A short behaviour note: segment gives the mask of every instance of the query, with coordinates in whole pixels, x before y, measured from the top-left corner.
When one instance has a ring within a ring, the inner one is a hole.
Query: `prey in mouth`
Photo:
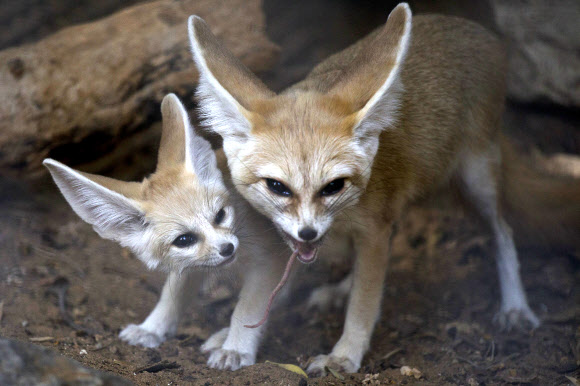
[[[294,260],[297,259],[304,264],[308,264],[312,263],[316,260],[319,248],[321,246],[323,237],[314,242],[302,242],[295,239],[285,232],[281,232],[285,240],[289,245],[293,251],[293,252],[288,261],[283,276],[278,284],[271,294],[262,319],[256,323],[251,325],[243,325],[247,328],[258,328],[266,322],[274,299],[277,294],[288,281]]]
[[[318,251],[323,242],[323,236],[314,242],[309,242],[299,241],[294,238],[287,233],[282,231],[282,235],[285,240],[288,244],[294,253],[296,253],[296,258],[301,262],[305,264],[309,264],[314,262],[318,255]]]

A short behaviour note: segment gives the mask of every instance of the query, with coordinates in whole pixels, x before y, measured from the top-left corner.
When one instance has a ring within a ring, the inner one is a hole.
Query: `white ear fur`
[[[387,78],[381,86],[358,113],[356,119],[357,123],[354,129],[355,135],[363,147],[370,146],[371,147],[365,150],[376,152],[378,145],[378,136],[384,129],[392,126],[397,120],[398,111],[400,106],[400,98],[403,91],[403,86],[400,79],[400,71],[405,59],[411,39],[412,21],[412,14],[408,3],[400,3],[391,14],[401,6],[404,10],[406,18],[405,22],[404,31],[399,40],[395,63]]]
[[[191,129],[192,136],[189,145],[195,172],[201,182],[207,185],[213,184],[218,181],[223,183],[221,172],[218,167],[215,153],[211,147],[210,143],[202,137],[195,134],[195,129]]]
[[[251,129],[251,125],[244,115],[245,109],[236,100],[220,83],[215,77],[207,65],[204,55],[203,49],[198,41],[195,31],[195,27],[194,23],[205,23],[202,19],[197,16],[193,15],[188,18],[188,33],[193,57],[200,75],[199,82],[196,93],[200,106],[200,115],[205,121],[210,129],[225,138],[234,136],[245,140],[249,134]]]
[[[210,143],[202,137],[195,133],[195,128],[191,124],[187,113],[183,105],[179,99],[175,94],[168,94],[163,100],[162,104],[165,105],[175,112],[183,122],[183,126],[185,142],[185,162],[187,170],[195,173],[202,183],[209,184],[217,180],[222,181],[222,175],[218,168],[215,154],[211,147]]]
[[[83,220],[92,225],[101,237],[117,241],[126,246],[133,246],[135,238],[140,236],[145,230],[144,214],[136,201],[132,200],[93,181],[76,171],[52,159],[46,159],[42,162],[49,170],[61,192],[72,208]]]

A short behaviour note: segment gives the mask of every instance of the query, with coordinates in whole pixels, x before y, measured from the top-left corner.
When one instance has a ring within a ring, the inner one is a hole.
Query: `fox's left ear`
[[[376,35],[373,40],[359,51],[344,71],[345,76],[332,87],[329,94],[347,101],[355,111],[353,133],[359,143],[366,147],[369,154],[376,151],[378,144],[378,137],[381,131],[393,125],[396,119],[403,89],[400,79],[401,70],[411,41],[412,13],[407,3],[400,3],[390,14],[385,25]]]
[[[266,99],[275,95],[248,69],[230,52],[219,42],[203,19],[197,16],[190,16],[188,23],[189,36],[193,57],[200,75],[197,93],[199,100],[201,116],[205,119],[209,127],[224,138],[224,148],[227,148],[231,140],[241,143],[246,141],[251,130],[249,119],[253,106],[257,101]]]
[[[190,123],[187,113],[183,105],[175,94],[169,94],[163,98],[161,106],[162,116],[162,135],[158,158],[157,170],[184,165],[186,169],[196,174],[199,179],[202,183],[209,184],[218,181],[222,181],[222,175],[218,168],[215,154],[211,147],[210,143],[196,133],[194,128]]]
[[[141,184],[136,182],[125,182],[105,177],[77,171],[68,167],[61,163],[51,159],[46,159],[42,162],[48,169],[62,194],[75,212],[86,222],[92,225],[101,237],[117,241],[126,246],[135,248],[146,228],[145,214],[138,200],[141,190]]]

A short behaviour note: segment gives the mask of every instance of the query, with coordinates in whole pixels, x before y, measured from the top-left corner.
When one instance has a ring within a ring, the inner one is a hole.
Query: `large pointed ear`
[[[161,106],[163,124],[161,141],[158,158],[157,171],[176,166],[185,166],[186,169],[197,175],[198,179],[203,183],[209,184],[217,180],[221,181],[221,173],[218,169],[215,154],[209,142],[200,136],[196,134],[194,129],[190,122],[186,111],[183,105],[175,94],[170,94],[164,97]]]
[[[135,182],[123,182],[109,178],[76,171],[52,159],[46,159],[42,162],[48,169],[61,192],[72,208],[83,220],[92,225],[97,232],[102,237],[120,242],[123,246],[134,246],[134,240],[144,232],[146,226],[145,221],[145,216],[138,203],[130,197],[138,197],[140,190],[140,184]]]
[[[411,39],[412,16],[411,11],[407,3],[400,3],[390,14],[384,27],[376,34],[371,42],[362,48],[343,71],[344,77],[333,86],[328,93],[347,101],[353,108],[355,112],[354,136],[364,145],[375,146],[378,142],[378,136],[382,130],[392,125],[396,120],[403,88],[400,79],[400,74]]]
[[[272,97],[274,93],[270,90],[229,51],[224,47],[212,33],[207,24],[199,16],[190,16],[188,23],[189,36],[193,57],[200,75],[197,93],[199,100],[201,115],[211,129],[219,134],[227,141],[231,139],[244,143],[250,132],[251,128],[248,118],[251,113],[253,105],[258,101]]]
[[[164,97],[161,104],[162,122],[162,132],[158,155],[157,166],[157,171],[178,167],[185,165],[187,169],[193,170],[190,154],[188,154],[189,148],[188,144],[189,140],[189,131],[191,130],[188,116],[185,109],[175,94],[169,94]]]

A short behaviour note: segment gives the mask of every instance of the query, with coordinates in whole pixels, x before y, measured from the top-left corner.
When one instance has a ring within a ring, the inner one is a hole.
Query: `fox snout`
[[[329,228],[330,221],[326,218],[322,217],[307,220],[307,221],[296,219],[293,221],[288,221],[289,217],[285,215],[285,218],[278,224],[281,230],[297,242],[306,243],[317,243],[322,239]]]
[[[237,238],[234,234],[227,234],[229,235],[224,235],[211,241],[211,253],[207,256],[207,260],[204,261],[203,265],[212,266],[220,266],[228,264],[234,261],[236,257],[236,253],[239,242]]]
[[[318,234],[318,231],[311,227],[307,226],[303,228],[298,232],[298,236],[304,241],[310,241],[315,240]]]
[[[299,237],[297,237],[283,230],[280,231],[283,237],[294,252],[298,252],[297,258],[303,263],[308,264],[312,263],[316,260],[319,247],[322,243],[323,237],[318,237],[318,231],[311,227],[304,227],[297,232]]]
[[[235,247],[233,243],[229,242],[227,243],[225,243],[220,246],[219,254],[223,257],[229,257],[233,255],[235,251]]]

